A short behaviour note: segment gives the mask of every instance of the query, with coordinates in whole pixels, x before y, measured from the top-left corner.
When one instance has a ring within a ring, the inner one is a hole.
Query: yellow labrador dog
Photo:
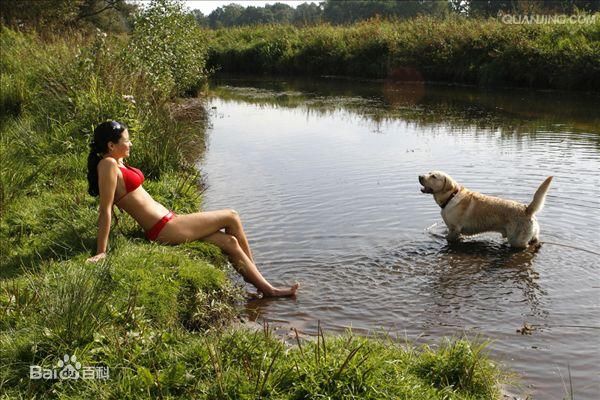
[[[525,248],[529,245],[538,242],[539,226],[536,220],[535,215],[543,206],[546,195],[553,177],[548,177],[539,187],[535,193],[532,202],[528,205],[522,204],[515,201],[502,199],[486,195],[466,189],[460,185],[446,173],[439,171],[433,171],[419,176],[419,181],[423,187],[421,191],[425,193],[433,194],[435,202],[441,207],[441,215],[449,230],[447,237],[449,241],[457,240],[460,234],[469,235],[486,232],[499,232],[507,239],[510,245],[516,248]]]

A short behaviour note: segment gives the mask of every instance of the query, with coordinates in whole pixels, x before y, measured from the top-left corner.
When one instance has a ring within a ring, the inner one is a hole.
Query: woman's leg
[[[232,235],[237,239],[240,246],[251,261],[254,263],[254,259],[246,236],[242,224],[241,219],[236,211],[232,209],[222,210],[226,212],[231,215],[228,217],[230,221],[229,225],[225,227],[225,233]]]
[[[275,288],[265,279],[256,266],[242,249],[236,237],[222,232],[217,232],[202,239],[205,241],[214,244],[223,249],[238,272],[243,276],[244,280],[252,284],[261,292],[266,296],[274,297],[281,296],[290,296],[294,295],[298,287],[297,283],[289,288]]]
[[[237,213],[232,210],[222,210],[218,211],[203,212],[177,216],[167,223],[158,236],[157,241],[169,244],[178,244],[198,240],[204,240],[215,244],[228,254],[233,264],[243,277],[267,296],[280,296],[293,295],[297,288],[297,284],[288,289],[277,289],[266,281],[253,262],[251,253]],[[220,232],[221,228],[234,233],[243,238],[244,246],[236,235]]]
[[[228,209],[213,211],[201,212],[183,215],[179,215],[169,222],[161,231],[157,239],[165,243],[176,244],[188,241],[200,240],[209,235],[222,229],[226,232],[236,237],[242,248],[249,258],[254,262],[253,258],[239,215],[235,210]]]

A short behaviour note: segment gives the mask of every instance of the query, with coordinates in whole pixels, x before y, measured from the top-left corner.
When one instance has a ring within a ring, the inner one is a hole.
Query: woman
[[[142,187],[144,177],[141,171],[123,163],[123,159],[129,156],[131,144],[127,128],[124,124],[114,121],[99,124],[94,131],[94,138],[90,145],[91,149],[88,159],[88,175],[89,193],[100,198],[98,227],[97,254],[87,260],[91,262],[96,262],[106,257],[113,207],[113,203],[134,218],[146,232],[146,236],[149,240],[167,244],[176,244],[198,240],[202,240],[216,245],[225,252],[236,269],[246,281],[251,283],[266,296],[294,296],[298,287],[297,283],[289,288],[275,288],[264,278],[255,265],[251,251],[238,214],[233,210],[223,210],[182,215],[177,215],[154,200]]]

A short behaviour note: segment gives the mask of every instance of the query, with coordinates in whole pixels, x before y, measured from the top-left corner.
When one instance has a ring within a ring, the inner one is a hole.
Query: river
[[[593,399],[600,393],[600,280],[599,276],[600,216],[600,98],[587,95],[507,89],[488,91],[467,87],[333,79],[225,78],[214,80],[207,103],[210,114],[206,153],[198,164],[207,182],[203,209],[235,208],[241,215],[259,268],[272,283],[281,284],[301,283],[296,299],[252,300],[245,305],[248,317],[265,319],[288,330],[290,326],[313,334],[319,321],[324,330],[342,332],[349,328],[360,334],[387,332],[402,339],[435,345],[443,335],[492,339],[488,348],[492,358],[520,375],[520,391],[539,399],[568,397],[571,381],[575,399]],[[482,234],[450,246],[443,237],[445,230],[439,209],[430,195],[421,194],[417,176],[433,169],[445,171],[471,190],[529,203],[536,188],[549,175],[555,176],[543,209],[538,215],[542,245],[539,251],[512,251],[498,234]],[[529,335],[516,332],[526,324],[533,328]]]

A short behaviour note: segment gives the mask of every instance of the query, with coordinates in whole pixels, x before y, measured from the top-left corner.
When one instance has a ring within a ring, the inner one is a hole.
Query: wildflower
[[[122,96],[124,100],[131,102],[132,104],[136,104],[136,103],[135,99],[133,95],[124,95]]]

